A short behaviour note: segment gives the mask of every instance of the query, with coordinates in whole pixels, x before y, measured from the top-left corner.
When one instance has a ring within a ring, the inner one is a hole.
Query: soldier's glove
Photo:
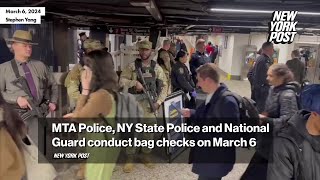
[[[197,92],[194,90],[191,94],[192,97],[196,98],[197,96]]]

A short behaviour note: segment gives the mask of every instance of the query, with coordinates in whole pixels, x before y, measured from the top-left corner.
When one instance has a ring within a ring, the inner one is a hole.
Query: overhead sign
[[[107,29],[108,33],[112,34],[116,34],[131,35],[149,35],[150,33],[150,29],[134,28],[126,28],[118,27],[120,28],[116,27],[110,27]]]
[[[266,27],[265,29],[261,28],[248,28],[232,27],[211,27],[207,30],[210,32],[215,33],[242,33],[246,34],[244,33],[259,32],[268,32],[268,30]]]

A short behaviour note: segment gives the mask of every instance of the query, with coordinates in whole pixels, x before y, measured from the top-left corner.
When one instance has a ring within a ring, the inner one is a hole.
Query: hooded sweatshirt
[[[306,128],[306,124],[311,113],[307,111],[299,111],[290,119],[287,126],[282,129],[277,136],[274,141],[273,152],[270,159],[268,169],[268,180],[287,180],[291,179],[298,180],[320,180],[320,136],[313,136],[309,134]]]

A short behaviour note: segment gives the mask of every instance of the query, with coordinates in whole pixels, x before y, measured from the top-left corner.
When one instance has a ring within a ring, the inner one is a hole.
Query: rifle
[[[46,100],[43,102],[38,106],[36,104],[34,101],[35,100],[28,100],[29,105],[31,106],[32,110],[21,110],[19,106],[18,110],[19,109],[18,111],[23,121],[24,120],[25,121],[32,117],[43,117],[47,116],[48,112],[48,110],[49,100]],[[28,85],[27,81],[24,77],[19,75],[18,67],[17,66],[13,59],[11,62],[11,63],[13,70],[15,74],[16,78],[12,83],[16,86],[22,89],[29,97],[33,97]],[[18,83],[22,84],[20,85],[22,86],[18,86]]]
[[[154,96],[155,92],[152,92],[152,90],[146,83],[144,78],[142,74],[141,68],[137,68],[137,72],[138,78],[142,80],[142,84],[144,88],[143,90],[145,94],[147,97],[149,104],[150,104],[151,112],[153,112],[155,115],[156,117],[156,110],[154,106],[154,104],[156,101],[156,97]]]
[[[31,107],[32,110],[19,110],[19,113],[22,119],[23,120],[25,121],[32,117],[38,117],[38,118],[42,117],[46,117],[48,114],[48,110],[49,100],[46,100],[43,102],[38,106],[35,104],[33,100],[27,99],[28,102]],[[25,78],[21,76],[19,78],[12,82],[16,85],[18,82],[23,86],[19,87],[21,88],[31,97],[32,97],[31,93],[27,85],[27,82]]]

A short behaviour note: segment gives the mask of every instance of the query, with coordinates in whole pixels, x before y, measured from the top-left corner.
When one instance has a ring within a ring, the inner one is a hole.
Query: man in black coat
[[[191,125],[198,126],[201,128],[204,126],[214,126],[220,123],[228,123],[239,124],[240,119],[239,107],[235,98],[230,96],[222,97],[222,94],[229,89],[223,84],[219,82],[219,75],[217,71],[217,67],[212,63],[208,63],[197,69],[198,86],[201,87],[202,91],[208,94],[205,102],[195,110],[183,109],[184,117],[190,117]],[[231,171],[235,162],[236,151],[234,147],[200,147],[196,146],[191,149],[189,159],[193,165],[192,172],[193,172],[199,175],[199,180],[219,180]],[[197,142],[200,140],[212,140],[213,138],[234,139],[236,134],[237,133],[202,133],[201,131],[198,133],[192,133],[192,138]]]
[[[273,64],[273,60],[272,55],[273,57],[274,51],[273,44],[270,42],[264,42],[262,46],[262,55],[258,57],[254,66],[253,73],[253,85],[252,83],[255,98],[254,98],[257,104],[257,107],[260,113],[264,111],[266,100],[269,90],[270,86],[266,78],[267,78],[267,72],[269,67]]]
[[[297,50],[293,50],[291,54],[292,59],[287,61],[286,64],[292,72],[293,72],[295,81],[300,82],[298,83],[302,84],[305,76],[305,65],[300,59],[300,52]]]
[[[317,84],[306,86],[301,95],[303,110],[298,112],[288,121],[288,125],[278,134],[274,141],[273,151],[268,168],[268,180],[308,180],[320,180],[320,106],[320,85]]]

